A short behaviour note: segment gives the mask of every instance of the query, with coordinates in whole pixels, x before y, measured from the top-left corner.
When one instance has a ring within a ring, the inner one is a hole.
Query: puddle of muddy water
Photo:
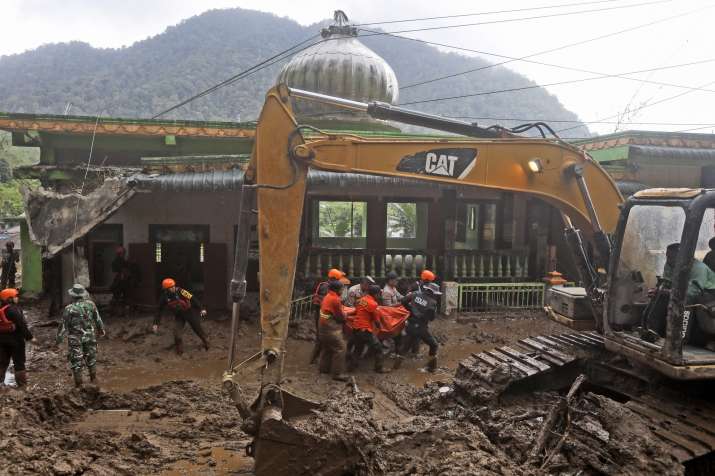
[[[430,381],[445,381],[451,378],[459,362],[471,354],[509,343],[528,336],[563,332],[564,328],[543,317],[531,317],[520,319],[490,317],[485,320],[471,320],[461,323],[451,319],[439,320],[434,326],[436,333],[446,337],[446,342],[440,346],[438,355],[439,369],[434,373],[426,372],[424,368],[427,362],[426,346],[422,345],[420,356],[406,358],[399,370],[392,372],[390,378],[421,388]],[[218,384],[226,367],[225,356],[214,351],[209,354],[200,354],[179,358],[169,354],[160,362],[149,362],[144,366],[116,367],[103,369],[102,386],[108,390],[125,391],[156,385],[172,380],[185,379]],[[297,393],[307,397],[320,398],[329,386],[324,384],[325,377],[318,374],[316,365],[309,365],[313,342],[290,339],[287,344],[287,358],[285,364],[285,374],[288,379],[301,383]],[[371,375],[372,360],[367,359],[355,375],[359,384],[366,376]],[[239,351],[239,358],[249,357],[256,350],[258,343],[257,339]],[[386,359],[386,368],[392,368],[392,359]]]
[[[215,447],[203,452],[199,452],[194,460],[181,460],[176,462],[168,469],[161,473],[162,476],[187,476],[222,475],[241,474],[246,475],[253,474],[253,458],[247,456],[242,452],[231,450],[221,447]]]

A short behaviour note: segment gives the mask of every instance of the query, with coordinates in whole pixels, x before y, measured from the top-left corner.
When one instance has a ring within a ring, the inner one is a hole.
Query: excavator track
[[[703,457],[715,451],[715,403],[688,395],[679,390],[660,388],[636,370],[621,368],[608,362],[615,356],[605,350],[603,337],[594,331],[529,337],[512,344],[473,354],[459,363],[454,382],[457,396],[464,404],[481,405],[519,391],[565,389],[578,373],[594,373],[594,384],[620,395],[626,408],[640,417],[653,436],[671,448],[671,453],[680,463],[698,462],[699,468],[694,474],[715,474],[715,463],[709,460],[703,461]],[[636,382],[642,385],[623,385],[624,381]]]
[[[473,354],[459,364],[456,374],[455,385],[461,394],[482,403],[496,399],[506,392],[521,387],[532,385],[539,388],[559,386],[559,381],[572,373],[561,370],[575,368],[579,360],[596,358],[605,353],[603,337],[595,332],[580,332],[541,336],[537,336],[521,339],[517,343]],[[555,380],[549,385],[544,385],[550,379]]]

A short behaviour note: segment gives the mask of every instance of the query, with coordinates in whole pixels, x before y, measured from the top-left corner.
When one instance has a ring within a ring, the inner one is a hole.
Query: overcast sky
[[[596,4],[428,21],[379,25],[389,31],[490,21],[637,5],[633,7],[524,21],[495,23],[404,34],[426,40],[513,57],[520,57],[679,15],[683,16],[623,34],[531,58],[537,61],[610,75],[680,64],[715,59],[715,0],[677,0],[655,3],[651,0],[616,0]],[[587,0],[507,0],[500,2],[453,0],[341,0],[98,0],[1,0],[0,5],[0,55],[20,53],[46,43],[80,40],[97,47],[120,47],[162,32],[167,27],[208,9],[240,7],[260,10],[292,18],[305,25],[330,17],[335,9],[343,9],[354,23],[372,22],[431,16],[463,14],[582,2]],[[564,105],[586,121],[595,121],[630,109],[634,111],[623,118],[624,122],[689,123],[694,125],[625,124],[620,129],[680,130],[698,128],[700,124],[713,125],[697,131],[715,133],[715,61],[702,64],[631,75],[637,79],[713,90],[689,92],[685,89],[613,78],[547,87]],[[514,61],[507,66],[542,84],[585,78],[592,74]],[[591,130],[603,133],[612,132],[616,126],[611,124],[589,124]],[[638,110],[638,108],[683,93],[681,97]],[[479,72],[472,74],[475,92],[480,91]],[[434,71],[435,76],[457,71]],[[512,93],[513,99],[518,102],[521,93]],[[484,55],[491,61],[504,60]]]

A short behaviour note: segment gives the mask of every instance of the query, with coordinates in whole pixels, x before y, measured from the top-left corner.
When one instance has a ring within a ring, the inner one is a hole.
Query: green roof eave
[[[218,128],[256,129],[256,121],[237,122],[223,121],[178,120],[135,118],[111,117],[100,116],[99,121],[105,124],[140,125],[169,126],[209,127]],[[86,122],[94,124],[97,120],[97,116],[67,115],[39,114],[26,113],[0,112],[0,119],[31,120],[44,120],[60,122]]]
[[[620,146],[605,149],[593,150],[587,152],[597,163],[608,162],[621,161],[629,159],[629,144]]]

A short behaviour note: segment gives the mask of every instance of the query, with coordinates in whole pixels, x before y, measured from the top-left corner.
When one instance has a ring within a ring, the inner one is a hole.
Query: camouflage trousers
[[[89,369],[96,367],[97,347],[96,340],[88,340],[74,339],[70,337],[68,341],[68,358],[71,370],[74,372],[81,371],[85,364]]]

